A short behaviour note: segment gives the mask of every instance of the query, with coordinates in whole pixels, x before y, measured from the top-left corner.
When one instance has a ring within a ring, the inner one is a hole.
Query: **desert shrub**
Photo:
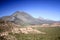
[[[0,24],[2,24],[6,22],[2,20],[1,21],[0,19]]]
[[[0,36],[0,40],[6,40],[8,39],[4,38],[4,36]]]
[[[10,31],[12,29],[12,25],[11,24],[13,23],[6,21],[0,20],[0,32]]]
[[[55,40],[60,40],[60,37],[56,37]]]

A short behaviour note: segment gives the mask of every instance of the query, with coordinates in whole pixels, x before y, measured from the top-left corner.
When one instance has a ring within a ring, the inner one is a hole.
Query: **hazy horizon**
[[[26,12],[36,18],[41,17],[47,19],[56,20],[56,21],[60,20],[60,1],[58,0],[1,0],[0,3],[0,17],[5,16],[11,15],[15,12],[18,11],[22,11]]]

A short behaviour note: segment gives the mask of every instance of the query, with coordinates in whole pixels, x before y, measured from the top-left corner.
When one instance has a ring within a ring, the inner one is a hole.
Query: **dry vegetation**
[[[45,27],[41,27],[41,25],[30,26],[30,27],[28,26],[28,27],[20,27],[20,25],[16,25],[16,24],[10,22],[4,21],[3,20],[0,20],[0,40],[60,40],[60,27],[57,26],[56,27],[46,27],[47,25],[44,24]],[[35,34],[35,33],[37,33]],[[49,25],[48,26],[49,26]],[[38,34],[37,34],[38,33]]]

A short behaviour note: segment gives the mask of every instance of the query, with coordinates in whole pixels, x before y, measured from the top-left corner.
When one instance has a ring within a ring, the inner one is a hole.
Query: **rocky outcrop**
[[[44,32],[42,32],[36,29],[34,29],[30,27],[26,27],[24,28],[13,28],[12,33],[18,33],[29,34],[47,34]]]

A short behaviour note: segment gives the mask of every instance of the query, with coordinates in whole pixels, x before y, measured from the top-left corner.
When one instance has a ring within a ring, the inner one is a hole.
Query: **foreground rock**
[[[15,33],[19,34],[23,33],[21,34],[47,34],[44,32],[42,32],[36,29],[34,29],[31,27],[21,27],[21,25],[17,25],[11,22],[7,21],[0,20],[0,40],[17,40],[14,34],[17,34]],[[13,35],[10,35],[11,32]]]
[[[19,33],[30,34],[47,34],[36,29],[31,28],[31,27],[19,28],[15,27],[14,29],[13,27],[12,33]]]

